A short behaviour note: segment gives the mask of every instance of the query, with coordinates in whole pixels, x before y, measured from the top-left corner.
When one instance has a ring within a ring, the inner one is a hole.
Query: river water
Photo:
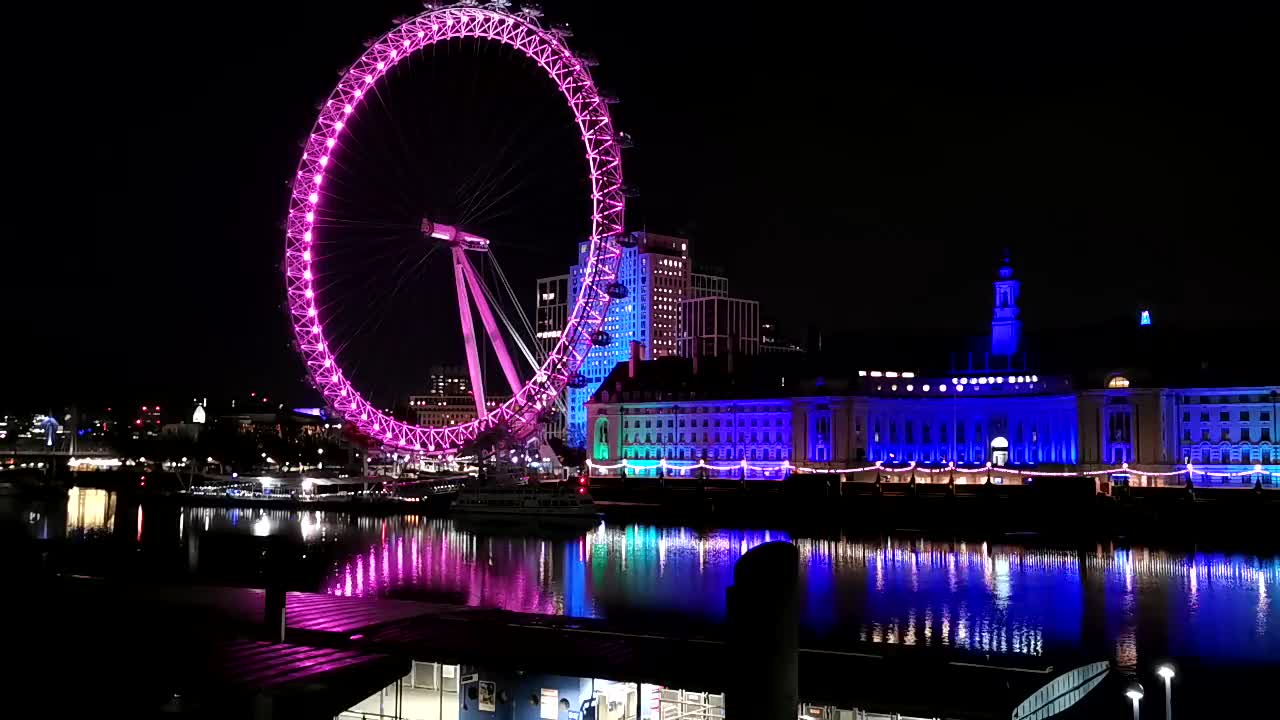
[[[133,511],[119,509],[111,493],[81,489],[69,493],[65,523],[49,524],[42,532],[64,533],[74,542],[90,542],[108,532],[140,546],[183,543],[192,532],[226,531],[300,538],[311,547],[329,547],[331,562],[314,589],[338,595],[425,598],[517,611],[585,617],[644,618],[649,622],[706,624],[722,621],[734,564],[749,548],[768,541],[792,541],[801,552],[802,632],[815,641],[841,645],[856,641],[955,648],[993,654],[1112,657],[1122,669],[1170,657],[1190,662],[1258,669],[1280,663],[1280,556],[1154,548],[1107,543],[1068,547],[1043,546],[1032,541],[996,542],[891,535],[871,538],[802,536],[778,530],[713,530],[606,523],[588,531],[555,538],[495,536],[471,531],[451,519],[413,516],[376,518],[334,513],[195,508]]]

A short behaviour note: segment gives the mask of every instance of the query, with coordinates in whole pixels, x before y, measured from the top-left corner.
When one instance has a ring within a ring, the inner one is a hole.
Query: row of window
[[[1238,420],[1241,422],[1249,422],[1251,419],[1251,412],[1246,410],[1238,411]],[[1259,411],[1257,420],[1261,422],[1270,422],[1272,418],[1270,411]],[[1218,422],[1228,422],[1231,420],[1230,415],[1230,411],[1218,411]],[[1210,418],[1210,412],[1206,411],[1202,411],[1198,414],[1200,422],[1208,422]],[[1192,412],[1183,410],[1182,419],[1184,423],[1191,421]]]
[[[1233,448],[1213,448],[1193,447],[1185,452],[1193,464],[1255,464],[1259,463],[1280,464],[1280,448],[1262,448],[1245,446]]]
[[[957,448],[953,456],[946,445],[935,447],[911,447],[893,451],[886,447],[871,448],[870,459],[888,462],[901,462],[944,463],[953,461],[962,464],[978,464],[991,461],[1000,466],[1006,461],[1019,464],[1026,463],[1075,463],[1074,452],[1064,447],[1056,447],[1038,446],[1029,448],[1013,447],[1006,451],[990,451],[986,448],[979,446]],[[856,451],[857,460],[866,460],[866,454],[861,448]],[[996,453],[1006,453],[998,458]]]
[[[662,433],[655,434],[646,432],[642,441],[640,433],[623,433],[623,444],[640,443],[664,442]],[[760,433],[753,432],[749,434],[744,432],[738,434],[738,443],[745,443],[770,442],[769,432]],[[703,432],[701,442],[733,442],[733,433],[713,433]],[[679,442],[698,442],[697,433],[687,433],[681,432],[679,436]],[[784,434],[780,432],[774,432],[772,436],[772,443],[790,442],[784,439]],[[674,433],[666,433],[665,442],[676,442]],[[714,434],[714,440],[709,439]]]
[[[1258,429],[1257,438],[1250,427],[1240,427],[1235,440],[1242,442],[1250,442],[1254,441],[1267,442],[1272,441],[1271,428],[1265,427]],[[1217,435],[1218,441],[1233,441],[1231,428],[1221,428]],[[1199,441],[1211,441],[1211,431],[1207,428],[1201,428],[1199,437]],[[1188,428],[1184,428],[1182,440],[1186,442],[1192,442],[1192,431]]]
[[[704,451],[698,448],[624,448],[623,457],[628,459],[715,460],[773,460],[778,461],[791,459],[790,449],[780,448],[746,448],[735,450],[726,448]]]
[[[660,417],[658,420],[623,420],[623,428],[641,428],[641,421],[644,428],[650,429],[656,426],[651,423],[657,422],[656,428],[663,428],[663,421]],[[784,418],[774,418],[772,423],[769,419],[750,418],[749,427],[772,426],[781,427],[785,426]],[[682,417],[679,421],[679,428],[692,427],[699,427],[697,419],[687,420]],[[708,420],[704,418],[700,427],[722,427],[721,419]],[[738,418],[737,427],[748,427],[746,418]],[[667,418],[665,427],[673,429],[675,420]],[[724,427],[733,427],[733,420],[724,420]]]
[[[626,415],[632,416],[639,415],[670,414],[675,411],[685,415],[702,414],[728,414],[736,416],[756,414],[787,413],[784,417],[790,417],[787,406],[755,406],[748,410],[740,410],[732,406],[697,406],[680,406],[674,409],[670,407],[625,408]],[[644,401],[655,401],[672,400],[675,393],[662,391],[655,393],[646,391],[644,392],[628,392],[623,395],[630,395],[643,396]],[[640,398],[626,397],[625,401],[639,400]]]
[[[1040,442],[1039,424],[1031,425],[1029,433],[1023,422],[1017,422],[1010,442],[1021,444],[1029,441],[1033,444]],[[904,443],[913,444],[916,440],[916,423],[912,421],[905,421],[902,426]],[[934,437],[932,423],[922,422],[919,426],[921,443],[926,444],[932,443]],[[968,441],[966,422],[958,419],[955,425],[955,442],[964,443]],[[887,442],[897,443],[899,439],[899,427],[896,421],[888,421]],[[974,440],[985,441],[982,423],[976,421],[972,427]],[[877,419],[873,424],[873,443],[882,443],[881,422]],[[940,441],[950,441],[948,434],[948,423],[939,423],[937,436]],[[855,433],[860,433],[860,425]]]
[[[1272,391],[1270,395],[1264,394],[1256,394],[1221,396],[1181,396],[1181,402],[1185,404],[1217,404],[1264,403],[1274,402],[1276,391]]]

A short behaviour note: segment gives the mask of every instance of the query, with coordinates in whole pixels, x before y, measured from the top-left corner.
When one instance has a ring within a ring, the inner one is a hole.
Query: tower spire
[[[994,283],[994,309],[991,327],[991,354],[999,356],[1011,356],[1017,354],[1021,333],[1021,323],[1018,317],[1020,311],[1017,304],[1020,290],[1020,282],[1014,278],[1014,272],[1011,264],[1009,251],[1006,247],[1002,264],[998,270],[998,278]]]

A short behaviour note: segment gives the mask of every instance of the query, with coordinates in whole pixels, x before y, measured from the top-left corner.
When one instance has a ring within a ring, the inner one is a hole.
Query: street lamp
[[[1174,668],[1168,663],[1163,663],[1156,668],[1156,673],[1164,680],[1165,692],[1165,720],[1171,720],[1171,681],[1175,674]]]
[[[1143,686],[1138,681],[1131,681],[1127,687],[1125,694],[1131,700],[1133,716],[1134,720],[1139,720],[1139,705],[1140,701],[1144,696]]]

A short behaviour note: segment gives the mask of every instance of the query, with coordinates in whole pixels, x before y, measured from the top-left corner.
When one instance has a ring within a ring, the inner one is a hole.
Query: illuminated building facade
[[[752,477],[780,477],[781,462],[795,459],[793,433],[798,418],[793,398],[785,396],[769,375],[752,373],[736,376],[727,371],[730,358],[693,360],[671,356],[657,361],[620,363],[586,407],[591,434],[587,448],[590,457],[601,462],[620,458],[635,459],[696,461],[700,459],[733,464],[742,460],[760,461],[776,469],[772,472],[751,472]]]
[[[1181,461],[1200,466],[1219,468],[1247,466],[1251,464],[1280,465],[1280,445],[1277,441],[1279,427],[1277,412],[1280,408],[1280,386],[1262,387],[1188,388],[1171,391],[1177,419],[1177,445],[1180,449]]]
[[[610,337],[610,344],[596,346],[590,351],[579,372],[586,382],[583,387],[566,389],[567,438],[570,445],[582,446],[585,441],[586,425],[586,402],[617,363],[628,359],[630,342],[640,342],[644,347],[647,360],[676,354],[682,302],[689,294],[691,269],[688,240],[651,233],[634,233],[635,246],[624,248],[618,270],[618,282],[626,288],[627,296],[612,301],[603,329]],[[582,288],[589,244],[580,242],[578,263],[571,268],[569,275],[570,297],[576,299]]]
[[[628,365],[619,365],[588,405],[591,458],[603,464],[625,459],[672,461],[672,467],[700,460],[732,465],[748,462],[747,478],[777,478],[785,474],[784,464],[813,467],[859,467],[878,462],[888,467],[914,464],[924,467],[980,467],[985,465],[1055,472],[1125,466],[1154,473],[1192,466],[1197,472],[1246,474],[1257,467],[1280,474],[1280,446],[1275,442],[1280,386],[1178,389],[1127,386],[1079,389],[1069,377],[1001,376],[920,377],[911,372],[865,371],[825,393],[812,381],[785,385],[785,376],[708,384],[700,380],[691,360],[669,358],[656,363],[641,363],[636,376],[628,376]],[[741,469],[727,466],[709,475],[739,477]]]
[[[1013,472],[1085,472],[1123,468],[1125,473],[1169,473],[1179,483],[1190,475],[1195,483],[1252,482],[1251,473],[1280,473],[1280,447],[1276,443],[1280,385],[1190,387],[1136,373],[1049,375],[1009,369],[1019,351],[1020,326],[1016,320],[1018,288],[1006,261],[997,279],[992,351],[985,365],[944,373],[907,370],[852,370],[840,378],[791,376],[767,354],[754,363],[726,357],[717,362],[673,358],[617,365],[587,406],[589,456],[596,464],[615,468],[626,460],[628,473],[643,475],[703,471],[712,476],[779,479],[797,466],[816,470],[860,467],[983,468],[989,465]]]
[[[887,462],[943,463],[1013,465],[1075,464],[1078,460],[1077,400],[1069,379],[1036,375],[874,378],[860,377],[860,396],[837,426],[847,431],[828,456]],[[815,451],[808,454],[816,460],[824,455],[819,449],[824,438],[817,436],[810,443]]]

